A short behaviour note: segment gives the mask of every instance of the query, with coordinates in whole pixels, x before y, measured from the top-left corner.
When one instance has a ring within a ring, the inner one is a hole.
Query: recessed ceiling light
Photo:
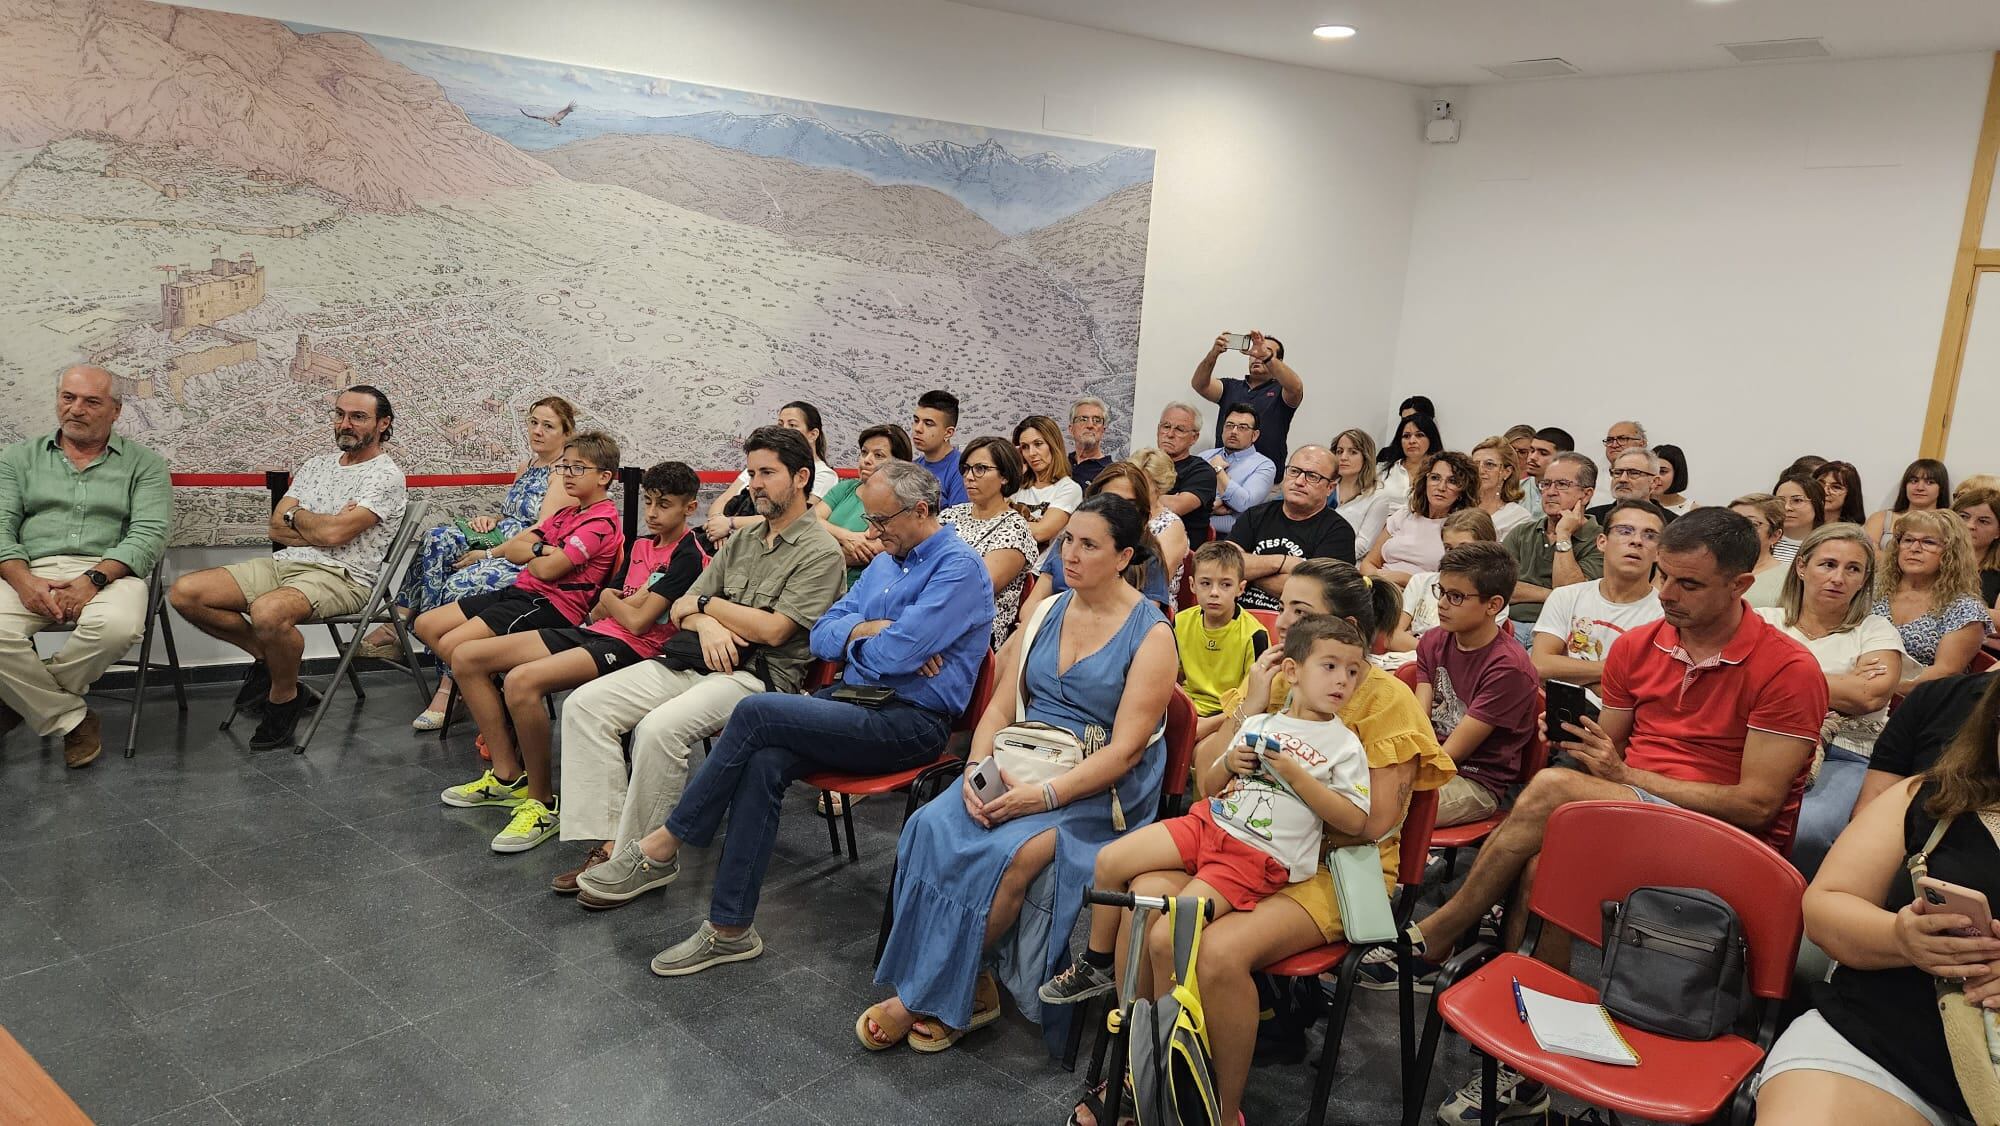
[[[1323,40],[1337,40],[1351,38],[1356,34],[1356,29],[1346,25],[1323,25],[1315,28],[1312,33],[1314,37]]]

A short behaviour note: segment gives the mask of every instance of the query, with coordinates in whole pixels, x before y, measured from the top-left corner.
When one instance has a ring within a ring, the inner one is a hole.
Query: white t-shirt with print
[[[1082,488],[1070,477],[1064,476],[1051,485],[1019,488],[1009,500],[1025,509],[1026,518],[1031,521],[1039,520],[1052,508],[1073,514],[1083,501]]]
[[[1905,649],[1900,633],[1888,618],[1874,614],[1867,615],[1855,628],[1810,640],[1794,627],[1785,626],[1783,609],[1772,607],[1754,611],[1782,632],[1803,644],[1813,655],[1826,675],[1844,675],[1852,672],[1855,661],[1867,653],[1887,650],[1903,654]],[[1862,756],[1869,756],[1887,720],[1888,707],[1862,716],[1840,716],[1832,740],[1840,746]],[[1903,671],[1900,662],[1891,662],[1889,676],[1900,677]]]
[[[1563,655],[1576,660],[1602,662],[1619,636],[1636,627],[1661,619],[1664,613],[1656,592],[1649,588],[1643,598],[1629,603],[1612,603],[1601,594],[1602,579],[1558,587],[1549,594],[1532,632],[1558,637],[1564,644]]]
[[[1246,776],[1232,776],[1222,792],[1211,800],[1211,813],[1216,823],[1234,837],[1270,855],[1287,867],[1292,883],[1312,878],[1319,866],[1324,825],[1316,813],[1264,767]],[[1337,720],[1312,722],[1277,713],[1251,717],[1235,739],[1239,746],[1246,736],[1266,736],[1307,769],[1312,778],[1353,802],[1365,814],[1369,808],[1369,770],[1365,750],[1356,735]]]
[[[351,581],[364,587],[372,584],[405,511],[407,495],[403,472],[387,453],[353,465],[341,465],[339,453],[312,458],[297,470],[285,495],[296,500],[305,510],[322,515],[336,515],[350,502],[375,514],[379,519],[346,544],[325,548],[309,546],[281,548],[274,557],[281,560],[343,569]]]

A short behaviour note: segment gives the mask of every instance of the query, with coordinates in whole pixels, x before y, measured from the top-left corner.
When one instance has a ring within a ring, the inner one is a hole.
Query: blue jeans
[[[1850,820],[1868,768],[1869,759],[1837,745],[1829,745],[1818,773],[1802,800],[1792,852],[1792,861],[1806,879],[1811,880],[1835,840]]]
[[[709,847],[727,814],[731,824],[724,840],[711,899],[710,922],[721,927],[744,927],[752,922],[772,849],[786,789],[796,778],[825,769],[853,773],[891,773],[928,764],[944,751],[950,728],[949,717],[896,700],[876,710],[832,700],[830,687],[810,697],[766,692],[739,701],[709,755],[687,784],[665,827],[686,845]]]
[[[1533,632],[1535,623],[1510,621],[1511,630],[1516,640],[1529,652],[1533,652]]]

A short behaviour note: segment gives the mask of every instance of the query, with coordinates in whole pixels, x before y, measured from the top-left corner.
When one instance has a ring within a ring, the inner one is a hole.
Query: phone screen
[[[1547,724],[1546,736],[1551,743],[1571,741],[1576,737],[1564,727],[1564,723],[1580,725],[1579,720],[1584,717],[1596,718],[1600,711],[1590,703],[1586,690],[1575,684],[1552,680],[1545,683]]]

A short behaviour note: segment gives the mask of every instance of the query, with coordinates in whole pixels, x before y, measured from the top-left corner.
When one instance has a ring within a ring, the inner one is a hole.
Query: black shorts
[[[578,627],[560,628],[541,628],[540,637],[551,655],[563,652],[573,648],[580,648],[591,654],[598,677],[639,662],[640,658],[626,643],[596,631]]]
[[[510,586],[499,590],[475,595],[459,600],[456,605],[468,620],[480,620],[497,635],[502,635],[546,628],[565,629],[573,627],[574,623],[544,597]]]

